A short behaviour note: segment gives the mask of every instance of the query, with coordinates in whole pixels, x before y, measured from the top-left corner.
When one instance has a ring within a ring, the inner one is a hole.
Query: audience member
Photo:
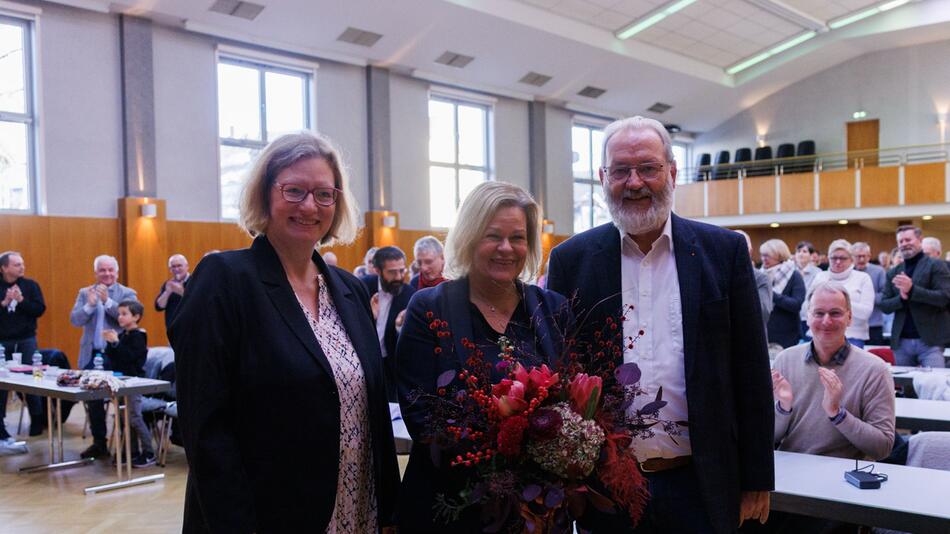
[[[884,268],[871,262],[871,249],[867,242],[855,242],[851,248],[855,270],[864,272],[871,277],[875,295],[874,307],[868,322],[868,344],[875,345],[884,345],[883,329],[884,323],[884,314],[880,308],[880,303],[883,297],[883,290],[886,283],[886,272]]]
[[[446,280],[443,276],[443,271],[445,262],[444,258],[443,245],[435,236],[427,235],[417,240],[413,246],[414,262],[418,265],[419,274],[411,279],[410,284],[416,290],[438,285]]]
[[[117,330],[121,328],[117,322],[119,301],[137,300],[136,291],[117,282],[119,267],[117,259],[108,255],[99,255],[94,261],[95,284],[80,289],[70,315],[70,322],[75,326],[83,328],[78,359],[78,369],[91,369],[94,365],[94,357],[105,352],[106,342],[102,334],[106,329]],[[80,454],[84,458],[95,458],[108,456],[109,452],[106,443],[106,423],[103,400],[86,402],[93,443]]]
[[[796,266],[803,278],[806,294],[810,288],[815,277],[822,270],[817,267],[816,262],[818,255],[817,251],[812,243],[808,241],[800,241],[797,245],[795,254]],[[806,311],[803,306],[800,314],[801,332],[805,333],[808,329],[806,322]]]
[[[338,266],[338,258],[336,254],[332,251],[328,251],[322,254],[324,261],[328,266],[334,266],[334,267]]]
[[[855,269],[851,251],[851,244],[843,239],[837,239],[830,244],[828,254],[831,262],[829,270],[819,273],[813,281],[813,285],[832,280],[843,286],[849,293],[851,313],[851,320],[846,333],[848,341],[852,344],[863,348],[865,341],[869,337],[868,321],[874,309],[875,301],[875,294],[873,282],[868,274]]]
[[[906,225],[898,228],[896,234],[903,263],[890,270],[881,305],[882,311],[895,313],[891,337],[891,345],[898,365],[944,367],[943,348],[950,343],[950,311],[947,307],[950,302],[950,273],[945,262],[922,254],[921,230],[914,226]]]
[[[891,267],[891,254],[886,251],[881,251],[878,255],[877,259],[877,263],[886,271]]]
[[[922,239],[922,252],[926,255],[940,260],[942,256],[942,248],[941,241],[935,237],[929,236]]]
[[[767,334],[769,342],[780,344],[784,349],[798,344],[801,337],[800,312],[806,293],[803,277],[798,271],[785,242],[779,239],[770,239],[760,246],[762,269],[768,276],[772,291],[773,308],[768,321]]]
[[[823,271],[827,271],[830,266],[829,259],[827,255],[823,253],[820,253],[816,265]]]
[[[899,247],[896,247],[891,250],[890,255],[890,267],[893,268],[903,263],[903,257]]]
[[[395,384],[395,353],[398,336],[396,325],[397,316],[406,308],[415,289],[411,286],[405,283],[406,267],[406,256],[397,246],[387,246],[378,249],[374,254],[373,263],[376,274],[360,277],[371,297],[371,307],[376,327],[377,336],[382,352],[388,397],[391,402],[397,402],[397,394]]]
[[[773,302],[771,285],[767,274],[761,270],[757,269],[753,269],[759,299],[764,331],[767,331],[768,321],[773,308]],[[745,238],[750,258],[754,255],[750,236],[744,230],[734,230]]]
[[[37,320],[46,310],[44,298],[39,284],[33,280],[25,277],[25,264],[22,256],[19,252],[9,251],[0,255],[0,272],[3,276],[0,280],[0,294],[3,300],[0,304],[0,341],[5,351],[6,359],[12,360],[14,353],[21,353],[27,363],[37,349],[36,333],[37,329]],[[27,405],[31,420],[29,433],[32,437],[41,434],[45,425],[41,398],[33,395],[25,395]],[[7,390],[0,390],[0,441],[10,438],[4,423],[8,394]]]
[[[370,247],[364,255],[364,263],[356,267],[353,272],[357,277],[361,277],[379,274],[375,272],[373,260],[378,248],[379,247]]]
[[[155,301],[155,309],[160,312],[164,311],[165,315],[165,325],[168,330],[177,313],[177,310],[190,277],[188,260],[182,254],[175,254],[168,258],[168,269],[172,277],[164,282]]]
[[[128,300],[118,303],[117,323],[123,331],[117,333],[115,330],[103,330],[102,335],[106,342],[105,353],[105,368],[122,373],[123,376],[144,376],[144,368],[148,352],[147,335],[144,329],[138,327],[144,312],[144,305],[134,300]],[[134,449],[139,452],[131,459],[132,467],[139,468],[155,465],[155,458],[150,430],[142,418],[142,395],[128,395],[126,404],[131,428],[135,431]]]

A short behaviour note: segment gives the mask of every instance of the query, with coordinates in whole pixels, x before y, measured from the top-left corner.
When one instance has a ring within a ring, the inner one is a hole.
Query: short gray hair
[[[851,247],[852,247],[850,242],[844,239],[836,239],[829,245],[828,252],[829,258],[834,250],[845,250],[851,257],[852,255]]]
[[[490,221],[500,209],[510,207],[519,207],[525,212],[528,250],[524,269],[518,278],[525,281],[534,279],[539,269],[542,256],[540,208],[530,194],[517,185],[496,181],[488,181],[478,185],[469,193],[459,210],[457,216],[458,223],[448,232],[445,248],[445,273],[448,278],[459,278],[467,275],[473,263],[475,245],[482,236]]]
[[[938,238],[929,236],[922,239],[922,246],[929,246],[935,249],[938,253],[938,254],[942,252],[942,247],[941,242]]]
[[[837,282],[828,280],[828,281],[820,282],[813,287],[811,292],[808,297],[808,310],[811,311],[814,297],[817,293],[822,292],[822,293],[841,294],[844,296],[846,304],[846,308],[850,313],[851,309],[851,300],[848,290],[841,284]]]
[[[176,254],[171,255],[168,260],[168,266],[170,267],[173,260],[177,258],[179,258],[183,260],[186,265],[188,265],[188,261],[186,257],[180,253],[176,253]]]
[[[868,243],[859,241],[852,244],[850,249],[852,256],[860,251],[867,251],[870,255],[871,249]]]
[[[119,263],[117,259],[111,255],[107,255],[103,254],[96,257],[93,264],[94,272],[98,270],[99,264],[103,261],[108,261],[112,262],[116,269],[117,274],[119,271]]]
[[[665,156],[667,162],[674,162],[671,137],[663,124],[656,120],[639,116],[635,116],[616,120],[604,128],[604,136],[602,150],[602,164],[606,165],[607,146],[611,137],[617,133],[626,130],[632,130],[649,129],[654,131],[660,138],[663,144]]]
[[[415,243],[413,249],[413,256],[417,258],[420,253],[426,252],[438,255],[443,255],[444,249],[442,242],[432,235],[427,235],[418,239]]]

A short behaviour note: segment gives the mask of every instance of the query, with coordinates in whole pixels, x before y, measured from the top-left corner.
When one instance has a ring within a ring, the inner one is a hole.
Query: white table
[[[932,374],[937,374],[950,375],[950,368],[926,368],[903,366],[892,366],[890,370],[896,386],[903,387],[905,397],[916,397],[916,391],[913,384],[915,377]]]
[[[41,380],[35,380],[31,375],[11,372],[8,377],[0,377],[0,389],[47,397],[49,463],[20,469],[24,473],[44,471],[81,466],[92,463],[93,459],[84,459],[64,461],[63,440],[62,436],[61,405],[62,400],[77,402],[93,400],[111,400],[114,406],[116,435],[116,458],[117,482],[84,488],[85,493],[90,494],[153,482],[164,478],[164,474],[158,474],[142,477],[132,478],[130,429],[128,411],[124,411],[124,417],[120,417],[120,398],[127,400],[128,396],[163,392],[171,389],[171,382],[135,377],[123,380],[123,387],[118,390],[114,396],[104,390],[84,390],[78,387],[58,387],[54,376],[46,376]],[[58,455],[54,441],[54,428],[58,443]],[[53,416],[54,398],[56,418]]]
[[[775,456],[776,489],[771,498],[771,508],[775,510],[835,520],[913,532],[945,534],[950,531],[950,472],[937,470],[875,463],[875,472],[885,472],[889,478],[878,490],[860,490],[845,481],[843,472],[854,469],[854,460],[776,451]]]
[[[917,431],[950,431],[950,402],[941,400],[928,400],[904,398],[896,398],[895,410],[896,414],[896,427]],[[950,507],[950,501],[947,506]]]

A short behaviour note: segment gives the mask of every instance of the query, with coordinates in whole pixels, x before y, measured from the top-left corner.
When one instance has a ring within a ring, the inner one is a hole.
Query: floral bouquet
[[[447,370],[438,377],[436,395],[417,394],[414,401],[428,397],[427,441],[436,466],[447,453],[451,469],[466,470],[465,487],[456,495],[437,495],[436,519],[451,523],[472,506],[479,505],[484,532],[572,533],[572,521],[582,517],[591,506],[602,513],[626,513],[636,525],[649,497],[631,445],[634,438],[650,435],[652,426],[659,424],[674,436],[678,423],[661,420],[658,412],[664,405],[661,388],[653,401],[631,410],[634,399],[645,393],[639,388],[640,371],[635,363],[617,365],[624,346],[632,347],[642,334],[623,340],[619,322],[609,319],[604,329],[596,332],[593,343],[582,344],[572,339],[565,339],[565,354],[552,370],[547,364],[526,367],[518,361],[532,361],[531,355],[519,354],[513,344],[503,336],[499,341],[500,361],[492,366],[478,347],[466,338],[461,342],[469,353],[464,370]],[[430,327],[440,337],[451,337],[447,324],[429,313]],[[490,381],[493,368],[507,376],[495,384]]]

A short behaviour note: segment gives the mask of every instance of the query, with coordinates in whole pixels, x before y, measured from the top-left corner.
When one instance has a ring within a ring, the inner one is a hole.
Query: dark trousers
[[[31,365],[33,353],[37,350],[36,337],[16,340],[6,340],[0,341],[4,348],[7,360],[12,361],[14,352],[19,352],[23,354],[23,363],[27,365]],[[43,402],[40,397],[33,395],[25,395],[26,402],[31,419],[36,424],[42,424],[43,418]],[[8,390],[0,390],[0,438],[5,437],[6,431],[3,426],[6,413],[6,408],[8,397]]]
[[[86,401],[86,407],[90,425],[90,429],[94,442],[105,443],[107,434],[106,424],[105,401],[102,400]]]
[[[883,326],[870,326],[869,329],[869,334],[868,345],[881,345],[886,346],[890,344],[884,340],[883,334]]]
[[[635,527],[631,527],[627,516],[622,513],[607,516],[602,514],[592,526],[592,532],[599,534],[627,533],[632,534],[714,533],[715,531],[709,519],[699,488],[699,482],[693,465],[681,467],[656,473],[645,473],[650,495],[646,509],[640,523]]]

